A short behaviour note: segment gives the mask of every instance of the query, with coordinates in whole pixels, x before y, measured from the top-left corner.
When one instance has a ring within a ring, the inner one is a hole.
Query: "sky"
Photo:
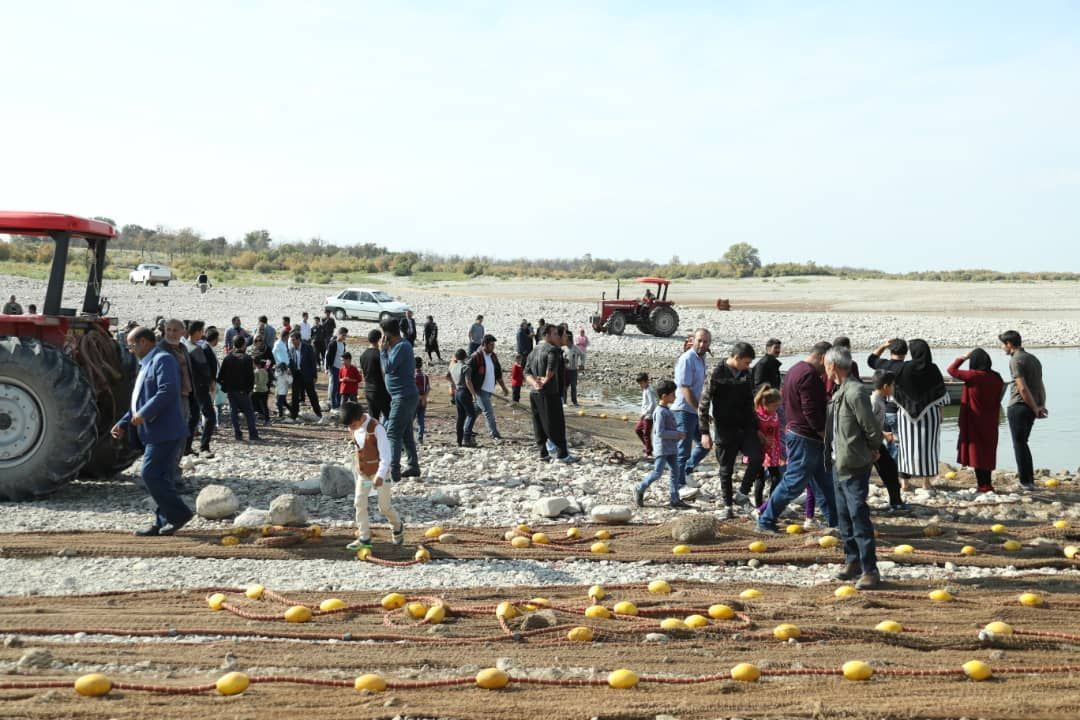
[[[804,261],[899,271],[979,267],[1011,271],[1080,270],[1080,3],[1074,2],[678,2],[467,2],[79,2],[0,0],[0,77],[6,106],[0,114],[0,209],[63,212],[239,239],[250,229],[267,228],[278,241],[322,239],[339,244],[372,242],[397,250],[505,258],[596,257],[696,261],[717,260],[732,243],[749,242],[767,262]]]

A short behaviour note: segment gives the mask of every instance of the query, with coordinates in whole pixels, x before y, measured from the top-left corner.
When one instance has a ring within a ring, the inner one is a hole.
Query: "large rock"
[[[259,527],[269,524],[269,512],[265,510],[248,507],[234,519],[233,527]]]
[[[322,493],[322,484],[320,478],[310,478],[294,484],[291,488],[292,492],[297,495],[303,495],[307,496],[314,495],[318,495]]]
[[[627,505],[612,505],[598,505],[592,508],[590,515],[592,521],[600,523],[611,524],[626,524],[631,520],[633,513],[633,509]]]
[[[534,515],[547,518],[555,518],[572,506],[570,500],[564,497],[543,497],[535,501],[532,511]]]
[[[308,521],[306,509],[302,498],[292,494],[284,494],[273,499],[270,504],[269,511],[269,520],[272,525],[305,525]]]
[[[713,541],[716,536],[716,519],[710,515],[694,515],[685,515],[677,518],[670,523],[671,535],[672,539],[679,543],[699,543]]]
[[[427,497],[431,503],[450,507],[454,507],[460,504],[460,497],[454,493],[441,490],[437,490]]]
[[[320,485],[322,494],[327,497],[336,498],[348,497],[353,495],[355,490],[355,480],[352,472],[343,465],[327,463],[321,466]]]
[[[239,509],[240,502],[233,491],[228,487],[221,485],[208,485],[201,490],[196,499],[196,511],[198,515],[206,519],[215,520],[226,518],[236,514]]]
[[[25,652],[20,658],[17,663],[18,670],[41,669],[45,669],[51,667],[53,660],[51,653],[47,649],[37,648],[33,648]]]
[[[536,630],[553,627],[559,623],[558,619],[554,612],[550,610],[540,610],[526,615],[520,626],[522,631]]]

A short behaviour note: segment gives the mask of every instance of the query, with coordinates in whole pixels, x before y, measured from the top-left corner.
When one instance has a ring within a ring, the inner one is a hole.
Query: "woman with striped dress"
[[[930,348],[924,340],[916,339],[909,342],[910,359],[897,373],[894,389],[894,399],[898,407],[897,422],[898,470],[903,475],[922,479],[924,488],[931,489],[931,478],[937,477],[940,454],[940,434],[942,422],[942,408],[949,400],[943,377],[938,367],[933,363]],[[905,483],[905,490],[910,489],[909,484]]]

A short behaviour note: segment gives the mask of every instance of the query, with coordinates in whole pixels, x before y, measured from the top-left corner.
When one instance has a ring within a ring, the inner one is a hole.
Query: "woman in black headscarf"
[[[976,348],[964,356],[956,358],[947,369],[948,374],[964,382],[959,419],[958,462],[975,470],[978,492],[992,492],[991,475],[995,467],[1002,394],[1004,382],[1000,375],[992,369],[991,357],[984,349]],[[967,360],[969,370],[961,370],[960,366]]]
[[[916,339],[909,342],[909,359],[897,373],[893,398],[898,407],[897,421],[898,467],[900,474],[923,478],[923,487],[931,489],[930,478],[937,476],[940,451],[941,407],[949,401],[943,377],[937,366],[933,363],[930,348],[924,340]]]

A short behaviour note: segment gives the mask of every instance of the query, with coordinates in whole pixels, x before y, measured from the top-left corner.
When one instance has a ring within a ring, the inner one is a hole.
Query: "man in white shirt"
[[[312,325],[310,324],[308,312],[302,312],[302,320],[299,325],[299,329],[301,336],[301,341],[310,344],[312,337]]]
[[[471,383],[476,392],[475,400],[483,412],[492,438],[501,439],[501,435],[498,430],[491,398],[497,384],[501,387],[503,395],[508,395],[508,390],[503,379],[502,369],[497,356],[494,352],[496,340],[494,336],[488,334],[483,337],[480,349],[475,352],[469,361],[469,371],[471,378]]]

